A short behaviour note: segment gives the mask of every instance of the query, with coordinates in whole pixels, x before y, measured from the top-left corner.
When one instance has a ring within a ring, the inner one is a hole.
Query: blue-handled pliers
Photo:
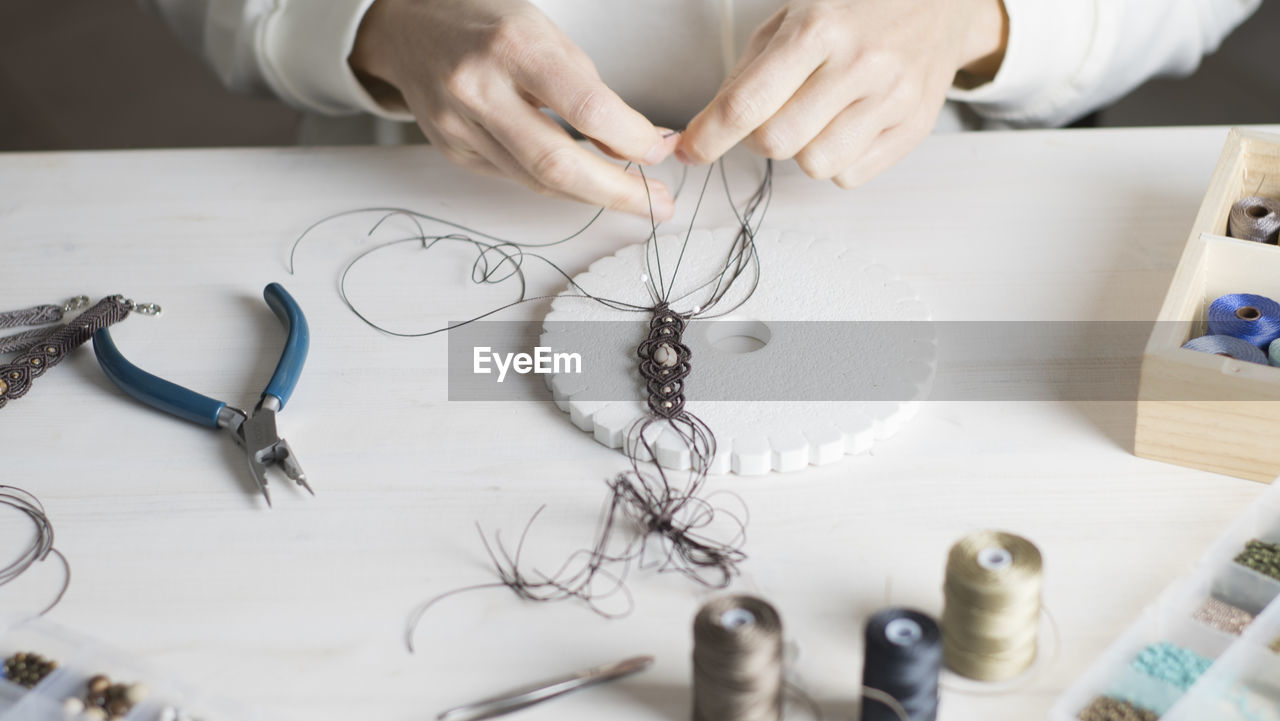
[[[298,304],[279,283],[271,283],[264,288],[264,299],[286,328],[288,337],[274,372],[252,414],[150,374],[127,361],[116,347],[107,329],[103,328],[93,335],[93,345],[99,364],[109,378],[128,394],[149,405],[189,421],[213,428],[225,429],[246,452],[249,468],[267,503],[271,504],[265,473],[267,466],[279,465],[288,477],[314,495],[287,441],[279,437],[276,425],[276,414],[284,408],[298,381],[309,349],[309,330],[307,322]]]

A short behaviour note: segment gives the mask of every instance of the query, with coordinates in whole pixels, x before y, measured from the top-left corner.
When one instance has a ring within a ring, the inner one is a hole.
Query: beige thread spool
[[[712,599],[700,609],[693,622],[693,721],[780,721],[784,699],[783,644],[781,620],[775,609],[766,601],[752,596],[738,595]]]
[[[1234,238],[1262,243],[1276,244],[1280,230],[1280,200],[1257,196],[1252,196],[1239,201],[1232,206],[1228,218],[1228,235]]]
[[[944,586],[945,605],[942,620],[943,652],[945,665],[960,676],[982,681],[1002,681],[1018,676],[1029,668],[1036,658],[1041,609],[1042,557],[1036,546],[1024,538],[1004,532],[980,531],[963,538],[952,547],[949,555]]]

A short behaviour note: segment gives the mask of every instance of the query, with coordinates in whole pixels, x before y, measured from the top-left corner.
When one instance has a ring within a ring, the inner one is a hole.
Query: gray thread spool
[[[1257,196],[1252,196],[1239,201],[1233,205],[1228,218],[1228,235],[1234,238],[1262,243],[1277,244],[1278,235],[1280,235],[1280,200]]]
[[[782,625],[776,610],[764,600],[750,596],[740,595],[712,599],[701,608],[693,622],[693,721],[777,721],[781,719],[784,694]]]

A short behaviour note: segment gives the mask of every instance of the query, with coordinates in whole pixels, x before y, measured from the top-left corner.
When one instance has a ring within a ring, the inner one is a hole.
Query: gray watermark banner
[[[689,401],[901,401],[919,398],[944,401],[1136,401],[1142,354],[1156,323],[1133,321],[978,321],[916,322],[699,320],[691,322],[682,337],[693,353],[686,391]],[[482,321],[454,327],[448,334],[448,388],[451,401],[544,400],[552,397],[547,382],[553,379],[563,394],[585,401],[641,400],[647,396],[637,372],[636,348],[648,333],[646,319],[627,322],[559,322],[544,329],[534,322]],[[1214,400],[1211,392],[1187,383],[1159,400]],[[1280,368],[1271,368],[1276,380],[1280,385]],[[1196,351],[1176,349],[1176,353],[1196,355]]]

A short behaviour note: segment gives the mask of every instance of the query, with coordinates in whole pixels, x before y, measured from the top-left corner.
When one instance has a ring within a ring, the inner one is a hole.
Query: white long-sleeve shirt
[[[1009,41],[1003,62],[994,80],[970,90],[953,89],[948,96],[993,124],[1016,127],[1061,125],[1116,100],[1154,76],[1189,74],[1239,24],[1261,4],[1259,0],[1003,0],[1009,17]],[[361,18],[373,0],[139,0],[163,18],[184,43],[201,54],[227,86],[237,91],[271,93],[304,112],[327,115],[366,114],[398,122],[410,116],[381,107],[358,81],[347,62]],[[780,0],[536,0],[535,4],[593,59],[604,81],[626,101],[656,123],[680,128],[713,97],[724,76],[726,56],[743,47],[751,32],[784,3]]]

